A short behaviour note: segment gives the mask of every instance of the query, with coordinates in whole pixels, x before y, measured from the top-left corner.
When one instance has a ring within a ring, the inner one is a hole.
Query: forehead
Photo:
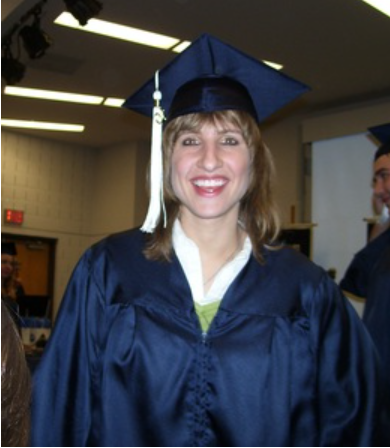
[[[236,127],[240,127],[241,123],[237,115],[233,112],[222,111],[224,112],[220,112],[197,114],[191,114],[186,116],[182,118],[181,123],[181,128],[187,130],[187,129],[194,130],[199,130],[205,126],[213,126],[220,129],[231,128],[233,124],[235,128]]]
[[[374,163],[374,172],[378,172],[378,171],[386,169],[386,170],[390,170],[390,154],[385,154],[378,158]]]

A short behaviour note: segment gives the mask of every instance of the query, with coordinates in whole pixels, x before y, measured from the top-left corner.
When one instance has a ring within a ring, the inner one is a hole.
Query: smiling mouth
[[[216,180],[208,179],[198,179],[193,182],[197,187],[206,188],[214,188],[223,186],[226,182],[225,180],[221,179],[214,179]]]

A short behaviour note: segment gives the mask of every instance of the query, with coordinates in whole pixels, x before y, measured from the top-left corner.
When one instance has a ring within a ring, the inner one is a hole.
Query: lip
[[[200,195],[206,197],[213,197],[219,195],[223,190],[228,183],[228,179],[224,176],[212,177],[208,177],[201,176],[191,179],[191,182],[194,187],[195,191]]]

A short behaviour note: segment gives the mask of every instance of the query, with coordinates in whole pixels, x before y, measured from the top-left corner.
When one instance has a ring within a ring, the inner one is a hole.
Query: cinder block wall
[[[98,149],[64,144],[57,142],[6,131],[2,131],[2,232],[57,239],[54,294],[54,315],[56,313],[71,273],[80,256],[89,245],[109,234],[139,225],[139,221],[146,208],[146,195],[144,182],[140,172],[145,172],[149,154],[148,145],[143,143]],[[4,212],[6,208],[21,210],[25,212],[23,225],[16,227],[4,224]]]

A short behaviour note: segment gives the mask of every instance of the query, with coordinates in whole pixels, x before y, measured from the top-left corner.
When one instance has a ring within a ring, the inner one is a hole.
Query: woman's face
[[[8,279],[12,275],[14,268],[14,257],[11,255],[6,254],[2,254],[1,257],[1,275],[2,279]]]
[[[250,177],[250,151],[239,128],[229,124],[217,124],[206,122],[198,131],[184,131],[180,133],[174,145],[171,163],[171,180],[173,191],[181,203],[181,216],[188,214],[203,219],[212,219],[234,214],[238,218],[240,201],[247,191]]]

